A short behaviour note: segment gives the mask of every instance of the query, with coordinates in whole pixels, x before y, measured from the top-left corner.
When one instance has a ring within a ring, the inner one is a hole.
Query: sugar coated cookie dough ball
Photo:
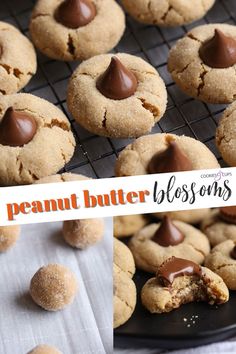
[[[54,347],[44,344],[43,345],[39,345],[29,352],[28,354],[62,354],[62,352],[58,350]]]
[[[95,55],[108,52],[116,46],[122,36],[125,29],[125,17],[123,11],[116,1],[112,0],[38,0],[32,14],[30,25],[30,31],[34,44],[40,51],[49,57],[58,60],[68,61],[77,60],[83,60],[91,57]]]
[[[103,236],[104,232],[104,219],[95,218],[94,219],[76,220],[64,221],[63,226],[63,236],[66,242],[73,247],[79,248],[80,249],[84,249],[95,244],[101,240]]]
[[[76,277],[71,271],[71,270],[62,265],[58,264],[50,264],[43,267],[38,270],[33,277],[30,284],[30,293],[32,297],[36,304],[49,311],[55,311],[60,310],[69,305],[73,301],[77,291],[78,286]]]
[[[14,245],[19,237],[20,233],[20,226],[15,225],[13,226],[8,226],[0,227],[0,252],[4,252],[6,251]]]
[[[37,67],[37,60],[35,51],[33,46],[26,36],[22,35],[18,29],[13,26],[9,24],[4,22],[0,22],[0,95],[7,95],[15,93],[21,90],[30,80],[32,76],[36,73]]]
[[[130,15],[134,17],[138,21],[144,23],[156,25],[165,27],[172,26],[178,26],[186,24],[197,20],[203,17],[213,5],[215,2],[215,0],[201,0],[203,1],[195,0],[163,0],[159,1],[153,0],[122,0],[123,5]]]

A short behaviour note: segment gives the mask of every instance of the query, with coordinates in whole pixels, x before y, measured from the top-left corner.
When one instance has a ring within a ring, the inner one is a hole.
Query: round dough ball
[[[60,310],[69,305],[73,301],[77,291],[78,286],[76,277],[71,271],[71,270],[62,265],[58,264],[50,264],[43,267],[38,270],[33,277],[30,284],[30,293],[35,303],[42,307],[44,309],[50,311],[55,311]]]
[[[84,249],[95,244],[101,240],[103,236],[104,232],[104,220],[99,218],[93,218],[95,219],[74,220],[64,221],[63,226],[63,236],[66,242],[73,247],[79,248],[80,249]]]
[[[19,237],[20,233],[20,226],[16,225],[12,225],[14,226],[6,226],[0,227],[0,252],[4,252],[6,251],[14,245]]]
[[[54,347],[44,344],[43,345],[39,345],[30,351],[28,354],[62,354],[62,352],[61,352]]]

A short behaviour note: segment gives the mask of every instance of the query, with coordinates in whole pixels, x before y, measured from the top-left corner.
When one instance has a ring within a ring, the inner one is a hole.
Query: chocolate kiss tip
[[[223,220],[232,224],[236,224],[236,206],[231,206],[227,207],[224,207],[220,208],[220,216]]]
[[[179,244],[183,242],[184,238],[184,236],[176,226],[172,223],[171,219],[167,216],[165,216],[162,221],[162,222],[160,226],[154,235],[152,239],[152,240],[161,246],[165,247],[178,245]]]
[[[213,37],[201,45],[199,52],[200,57],[205,64],[213,68],[228,68],[236,64],[236,41],[234,38],[227,36],[219,29],[215,29],[215,32]]]
[[[9,107],[6,111],[0,123],[0,144],[13,147],[22,146],[30,142],[33,138],[37,130],[37,125],[35,119],[26,113],[17,111],[15,111],[13,107]]]
[[[56,11],[55,16],[56,20],[60,23],[69,28],[75,29],[81,27],[85,26],[91,22],[94,18],[96,15],[96,8],[92,1],[90,0],[65,0],[65,1],[61,3]]]
[[[181,150],[178,146],[178,144],[174,141],[170,141],[168,146],[167,149],[160,153],[155,154],[150,161],[148,167],[148,171],[150,174],[161,173],[165,173],[185,171],[191,171],[192,169],[192,164],[190,160],[188,158]]]
[[[121,100],[129,97],[133,95],[137,88],[137,80],[135,76],[132,71],[125,67],[122,63],[117,57],[113,56],[109,65],[105,72],[98,78],[97,85],[97,89],[106,97],[115,100]]]

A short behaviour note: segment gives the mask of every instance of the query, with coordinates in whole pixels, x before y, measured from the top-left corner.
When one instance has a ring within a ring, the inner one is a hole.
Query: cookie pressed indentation
[[[147,110],[153,115],[155,121],[155,118],[159,117],[160,113],[159,109],[146,101],[144,98],[138,98],[141,102],[143,107]]]

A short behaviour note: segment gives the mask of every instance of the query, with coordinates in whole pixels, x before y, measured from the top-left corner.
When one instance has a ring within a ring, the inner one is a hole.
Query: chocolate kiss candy
[[[199,51],[200,58],[202,59],[205,64],[213,68],[228,68],[236,64],[236,40],[232,38],[227,36],[222,32],[216,28],[215,32],[214,37],[202,44],[202,45]]]
[[[232,257],[235,261],[236,259],[236,246],[234,246],[233,251],[232,249],[230,256],[231,254],[231,259]]]
[[[236,206],[232,206],[228,207],[224,207],[220,208],[220,217],[227,222],[234,224],[236,224]]]
[[[188,171],[192,170],[192,166],[191,162],[184,153],[180,149],[175,141],[171,141],[169,144],[168,148],[164,151],[160,153],[158,153],[154,155],[149,163],[148,167],[148,171],[150,174],[161,173],[175,172],[184,171]]]
[[[165,216],[161,224],[161,225],[156,232],[151,240],[157,243],[161,246],[165,247],[177,245],[183,242],[184,238],[184,236],[176,226],[172,223],[171,219],[167,216]]]
[[[75,29],[86,25],[92,21],[96,15],[96,8],[92,1],[88,0],[65,0],[65,1],[61,3],[61,4],[56,11],[55,17],[58,22],[69,28]]]
[[[157,275],[158,279],[162,282],[164,286],[167,286],[172,284],[175,278],[186,275],[191,276],[195,275],[199,277],[200,278],[202,274],[202,270],[200,266],[197,264],[189,260],[173,257],[171,257],[161,265],[158,271]]]
[[[111,60],[110,64],[107,69],[100,77],[97,82],[97,89],[106,97],[115,100],[119,100],[127,98],[131,96],[135,93],[138,84],[135,75],[128,69],[124,66],[118,58],[114,57]]]
[[[30,142],[34,136],[37,130],[37,126],[36,122],[33,117],[24,112],[14,111],[13,107],[8,108],[0,122],[0,144],[14,147],[18,146],[22,146]]]

